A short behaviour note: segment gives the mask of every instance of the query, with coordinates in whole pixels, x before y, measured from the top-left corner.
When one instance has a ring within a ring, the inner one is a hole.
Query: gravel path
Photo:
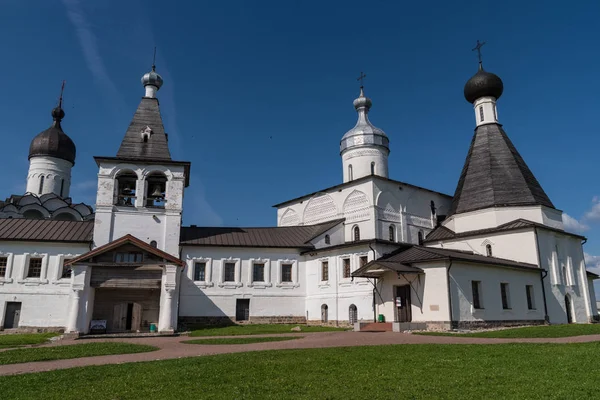
[[[590,335],[564,338],[530,339],[499,339],[417,335],[389,332],[324,332],[320,333],[308,333],[288,334],[284,336],[303,336],[303,338],[289,341],[260,343],[237,345],[199,345],[180,343],[185,340],[195,339],[186,336],[172,337],[125,338],[111,339],[62,340],[44,346],[52,346],[75,345],[93,342],[109,342],[113,341],[152,345],[160,349],[157,351],[145,353],[101,356],[62,360],[26,363],[22,364],[0,365],[0,375],[8,375],[28,373],[87,366],[161,360],[229,353],[254,351],[292,349],[338,347],[395,344],[489,344],[512,343],[576,343],[600,341],[600,335]],[[281,335],[254,335],[264,337]]]

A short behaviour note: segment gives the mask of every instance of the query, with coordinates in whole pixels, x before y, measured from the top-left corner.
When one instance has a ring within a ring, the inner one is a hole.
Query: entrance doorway
[[[565,305],[567,320],[568,324],[573,323],[572,314],[571,304],[571,300],[569,296],[567,294],[565,297]]]
[[[141,327],[141,316],[142,308],[139,303],[121,303],[115,305],[113,311],[113,322],[112,327],[114,331],[139,331]]]
[[[249,320],[250,308],[250,299],[236,299],[236,321],[244,321]]]
[[[5,314],[4,323],[4,329],[18,328],[19,324],[21,309],[21,302],[7,302],[6,310]]]
[[[396,318],[397,322],[412,322],[411,304],[410,287],[408,284],[403,286],[395,286],[395,296]]]

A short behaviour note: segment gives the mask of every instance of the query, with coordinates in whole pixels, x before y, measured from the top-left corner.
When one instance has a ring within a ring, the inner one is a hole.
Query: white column
[[[73,288],[73,294],[71,300],[71,305],[69,313],[68,324],[66,328],[66,332],[78,332],[78,323],[81,295],[81,290]]]
[[[159,332],[173,332],[174,330],[172,323],[173,296],[176,288],[166,288],[165,292],[165,300],[160,310],[159,321],[159,326],[158,328]]]

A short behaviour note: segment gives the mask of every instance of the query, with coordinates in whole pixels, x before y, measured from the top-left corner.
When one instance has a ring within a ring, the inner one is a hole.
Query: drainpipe
[[[451,290],[450,273],[450,269],[451,271],[453,261],[450,258],[450,263],[447,269],[447,275],[448,295],[449,312],[450,324],[450,329],[453,329],[453,320],[452,301]]]
[[[544,318],[546,323],[549,323],[549,319],[547,306],[547,302],[545,288],[544,280],[548,274],[548,270],[542,269],[541,262],[541,257],[539,247],[539,240],[537,228],[538,227],[534,227],[534,233],[535,237],[536,249],[538,261],[538,265],[541,271],[540,278],[542,287],[542,291],[544,304]]]
[[[373,278],[373,291],[372,296],[373,314],[374,316],[372,321],[377,322],[377,318],[376,299],[376,292],[377,278]],[[371,243],[369,243],[369,247],[373,252],[373,259],[374,261],[376,257],[376,253],[375,251],[371,245]]]

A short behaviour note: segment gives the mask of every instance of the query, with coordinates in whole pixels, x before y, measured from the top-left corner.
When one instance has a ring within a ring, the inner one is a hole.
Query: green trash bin
[[[150,333],[156,333],[157,329],[156,324],[152,323],[150,325]]]
[[[383,314],[379,314],[378,317],[378,322],[383,323],[385,322],[385,316]]]

